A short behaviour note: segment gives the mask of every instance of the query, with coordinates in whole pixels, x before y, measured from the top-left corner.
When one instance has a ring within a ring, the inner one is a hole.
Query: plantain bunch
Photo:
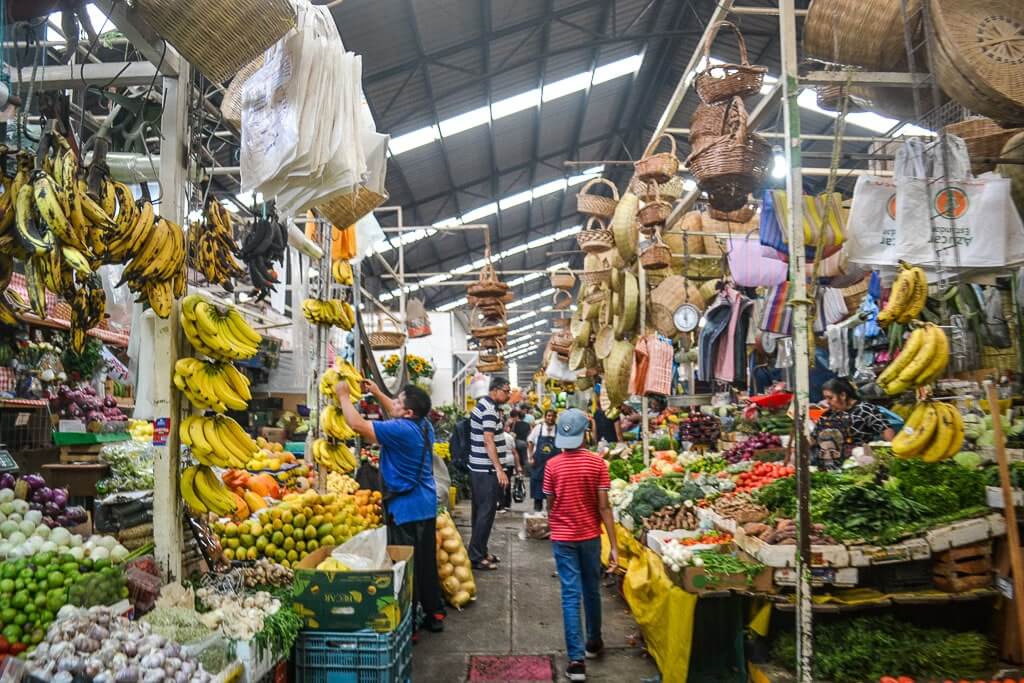
[[[210,285],[221,285],[228,292],[234,291],[234,279],[245,275],[245,269],[235,260],[238,250],[235,242],[232,223],[229,212],[214,197],[207,202],[202,221],[194,222],[189,228],[189,262],[193,269],[201,273]]]

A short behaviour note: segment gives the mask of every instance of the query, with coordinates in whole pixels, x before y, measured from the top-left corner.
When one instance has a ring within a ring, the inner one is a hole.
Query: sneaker
[[[571,681],[586,681],[586,667],[584,662],[580,661],[574,661],[569,663],[566,672],[566,677]]]
[[[434,614],[427,617],[424,623],[424,627],[430,632],[435,633],[443,632],[444,628],[444,622],[445,616],[439,613],[438,614]]]
[[[590,640],[586,642],[585,649],[585,657],[588,659],[594,659],[598,657],[603,653],[604,647],[603,642],[600,638],[596,640]]]

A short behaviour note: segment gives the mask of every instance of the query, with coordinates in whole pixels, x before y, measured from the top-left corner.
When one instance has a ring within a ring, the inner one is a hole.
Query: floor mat
[[[471,656],[468,680],[472,682],[488,682],[533,683],[539,682],[550,683],[553,679],[552,661],[548,656],[519,656],[512,655],[508,656]]]

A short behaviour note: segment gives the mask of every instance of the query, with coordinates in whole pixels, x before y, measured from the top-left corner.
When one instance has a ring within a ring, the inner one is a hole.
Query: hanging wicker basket
[[[552,297],[552,308],[555,310],[566,310],[570,308],[573,298],[570,292],[560,289],[555,291]]]
[[[661,198],[657,183],[653,183],[655,198],[651,201],[647,202],[641,207],[637,213],[637,219],[642,226],[649,227],[663,225],[671,212],[673,204]]]
[[[243,67],[232,79],[222,99],[220,110],[225,121],[232,125],[237,129],[241,129],[242,109],[242,97],[244,85],[264,63],[264,55],[262,53]]]
[[[929,14],[936,36],[933,58],[936,66],[936,78],[945,92],[966,108],[1005,124],[1024,125],[1024,4],[1018,0],[929,0]]]
[[[213,83],[221,83],[238,73],[243,67],[272,46],[290,30],[296,26],[296,15],[294,5],[287,0],[205,0],[201,2],[183,2],[179,0],[136,0],[133,4],[143,20]]]
[[[388,199],[388,195],[376,193],[360,185],[353,190],[346,190],[328,197],[315,207],[315,211],[334,225],[339,226],[348,226],[353,225],[381,205]]]
[[[995,169],[996,163],[977,161],[983,158],[998,158],[1005,143],[1023,129],[1019,128],[1003,128],[991,119],[984,117],[972,117],[963,121],[947,125],[944,129],[947,133],[962,138],[965,143],[971,162],[971,171],[977,175]]]
[[[634,176],[630,181],[629,190],[638,197],[641,201],[646,202],[656,199],[655,193],[657,192],[661,199],[673,202],[681,197],[684,191],[684,181],[681,176],[675,175],[666,182],[660,183],[654,181],[647,183]]]
[[[745,224],[751,220],[756,212],[756,208],[752,205],[748,205],[732,211],[722,211],[710,206],[708,212],[708,216],[714,220]]]
[[[649,243],[640,253],[640,262],[646,270],[658,271],[669,268],[671,264],[671,250],[662,240],[660,234],[656,233],[654,240]]]
[[[617,253],[623,263],[631,262],[635,256],[638,239],[638,234],[636,228],[636,215],[639,205],[639,198],[630,192],[626,192],[621,198],[612,221],[611,229]]]
[[[569,291],[576,285],[576,278],[571,269],[563,266],[551,272],[550,278],[551,286],[556,289]]]
[[[711,205],[723,211],[731,211],[739,209],[745,205],[748,195],[762,184],[766,176],[771,159],[771,146],[758,135],[748,134],[746,112],[741,100],[735,98],[734,103],[741,113],[739,124],[734,132],[708,139],[705,145],[695,150],[687,160],[689,169],[709,197]]]
[[[581,250],[589,254],[598,254],[608,250],[614,245],[614,238],[612,233],[606,226],[604,220],[595,216],[591,216],[588,220],[583,229],[576,236],[577,242]]]
[[[722,21],[717,26],[730,28],[736,36],[739,48],[740,64],[725,64],[713,65],[698,74],[694,80],[694,86],[701,99],[708,104],[725,101],[735,97],[744,97],[757,94],[763,85],[763,79],[767,69],[763,66],[754,66],[749,63],[746,47],[742,34],[732,22]],[[705,61],[710,63],[711,40],[705,44]]]
[[[509,286],[498,279],[495,268],[490,261],[490,251],[486,249],[485,254],[486,263],[481,269],[479,273],[477,282],[468,286],[466,291],[470,295],[480,297],[504,297],[508,292]]]
[[[697,309],[703,311],[706,303],[699,290],[681,276],[673,275],[662,280],[650,294],[651,310],[651,321],[658,332],[666,336],[671,337],[677,333],[673,316],[680,306],[687,303],[694,305]]]
[[[628,271],[625,272],[622,290],[615,293],[613,305],[615,309],[615,314],[613,325],[616,337],[622,338],[631,334],[636,326],[639,308],[639,287],[637,277]]]
[[[677,147],[675,139],[672,135],[664,133],[653,140],[645,150],[643,157],[634,163],[635,173],[638,178],[645,182],[656,182],[661,183],[666,182],[678,173],[680,164],[677,154]],[[665,138],[669,141],[670,152],[654,152]]]
[[[619,197],[618,189],[612,181],[599,176],[589,181],[582,186],[576,197],[578,213],[609,220],[614,213]],[[596,194],[592,194],[588,192],[592,187],[599,184],[610,187],[612,198]]]
[[[550,346],[552,350],[561,355],[568,355],[571,350],[573,342],[573,336],[571,332],[567,330],[559,330],[552,333],[550,340]]]
[[[833,64],[856,66],[872,71],[904,71],[907,61],[904,38],[904,23],[900,0],[813,0],[803,25],[803,49],[805,56]],[[915,45],[921,43],[921,0],[909,0],[907,7],[912,40]],[[918,58],[915,65],[918,71],[925,67],[926,59]]]
[[[707,137],[716,137],[734,130],[738,124],[738,113],[731,98],[730,100],[708,104],[703,102],[699,103],[691,119],[689,138],[691,148],[699,147]]]

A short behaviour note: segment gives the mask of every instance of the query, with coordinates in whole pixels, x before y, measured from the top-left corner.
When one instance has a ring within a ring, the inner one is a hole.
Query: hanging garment
[[[671,344],[654,335],[648,335],[641,338],[637,343],[634,356],[634,371],[631,384],[631,393],[635,395],[667,395],[671,393],[671,385],[673,373],[673,353]]]
[[[789,285],[788,281],[769,290],[766,296],[766,310],[762,320],[760,329],[765,332],[769,332],[780,335],[790,335],[792,331],[792,311],[788,304],[788,295]]]
[[[847,342],[847,329],[831,323],[826,330],[826,337],[828,345],[829,355],[829,369],[839,377],[846,377],[849,373],[850,358],[848,354],[849,346]]]
[[[748,380],[747,364],[748,348],[747,340],[752,324],[752,316],[754,309],[754,301],[747,297],[743,297],[739,313],[734,340],[734,361],[735,375],[733,382],[739,386],[746,385]]]
[[[728,298],[720,294],[712,305],[704,313],[704,325],[701,330],[698,342],[698,366],[697,371],[698,379],[707,382],[714,379],[714,373],[716,346],[717,341],[728,327],[731,319],[731,308]]]
[[[737,381],[737,372],[745,378],[745,359],[746,323],[741,324],[741,320],[749,320],[749,313],[752,302],[739,292],[729,287],[722,294],[727,298],[730,311],[730,316],[727,327],[717,342],[717,349],[714,368],[714,378],[719,381],[730,382]]]

